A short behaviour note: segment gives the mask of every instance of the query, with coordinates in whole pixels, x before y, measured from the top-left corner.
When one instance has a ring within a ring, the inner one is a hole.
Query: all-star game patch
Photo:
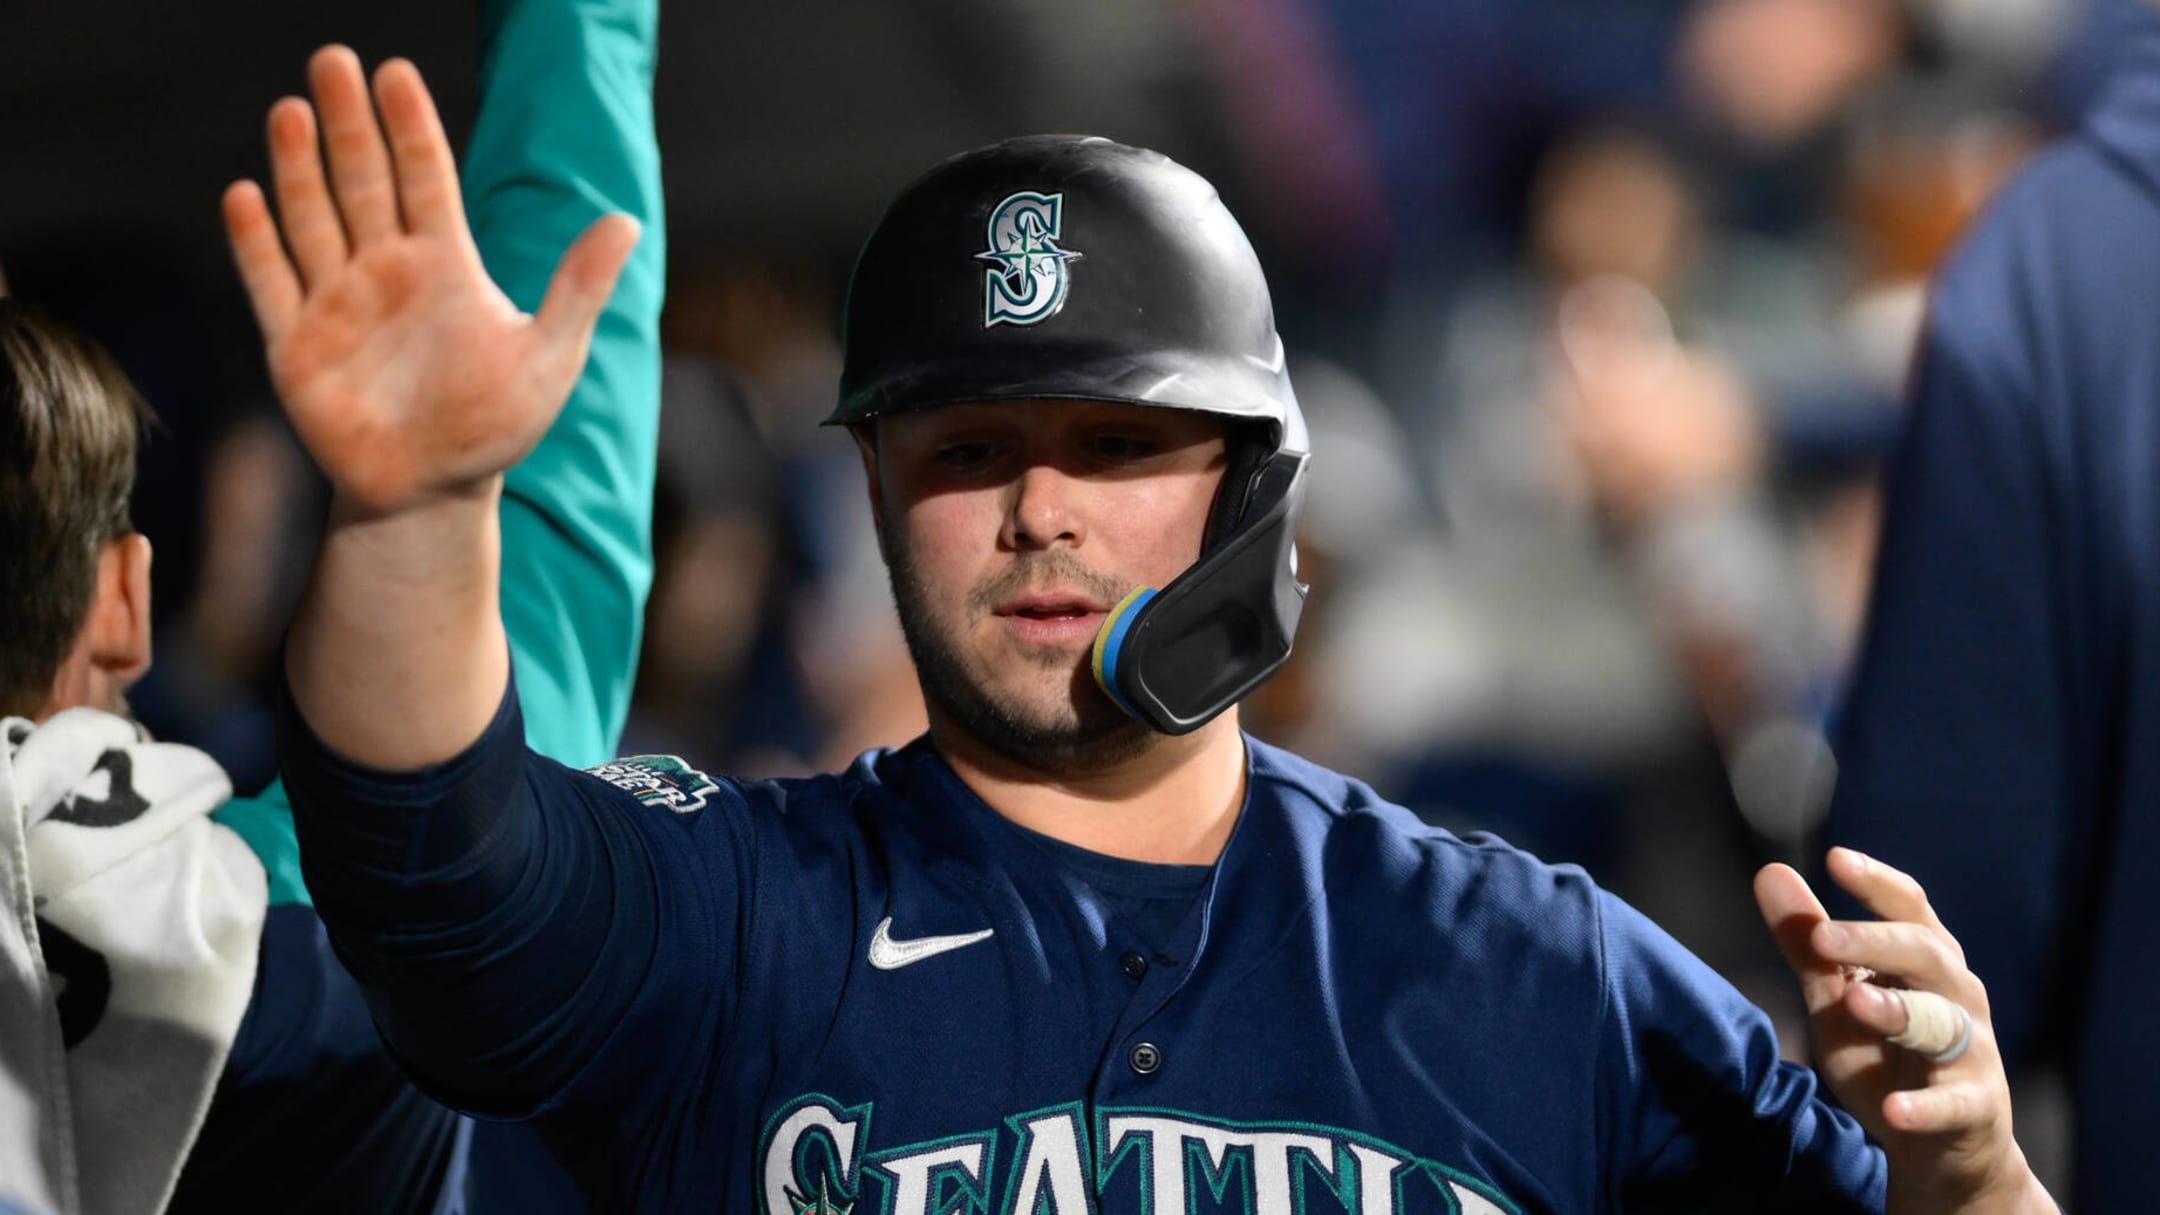
[[[706,774],[674,755],[645,755],[621,758],[586,771],[633,795],[642,805],[662,807],[686,814],[705,807],[708,795],[718,790],[718,785]]]

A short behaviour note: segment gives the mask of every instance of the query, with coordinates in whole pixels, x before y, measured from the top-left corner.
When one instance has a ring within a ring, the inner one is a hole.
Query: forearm
[[[493,476],[474,489],[386,515],[368,516],[341,498],[334,502],[313,571],[288,637],[285,665],[294,703],[316,736],[336,754],[372,768],[402,772],[441,762],[469,748],[493,719],[508,678],[508,659],[499,606],[500,529],[496,514],[502,478]]]
[[[1665,630],[1674,640],[1709,719],[1728,748],[1744,742],[1748,730],[1802,710],[1818,679],[1832,664],[1805,572],[1761,496],[1747,492],[1702,496],[1658,511],[1633,533],[1627,550]]]
[[[469,748],[439,764],[396,773],[370,769],[329,750],[286,703],[279,728],[280,759],[290,785],[306,877],[340,960],[360,984],[382,1037],[430,1094],[454,1107],[500,1116],[528,1115],[575,1075],[625,1014],[646,974],[656,941],[660,881],[649,842],[638,835],[642,813],[624,814],[614,787],[546,760],[526,748],[516,698],[503,688],[488,722]]]

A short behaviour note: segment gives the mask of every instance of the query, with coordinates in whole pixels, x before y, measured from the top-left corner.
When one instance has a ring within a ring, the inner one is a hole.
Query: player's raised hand
[[[224,196],[224,215],[234,254],[263,333],[271,377],[297,434],[349,504],[382,514],[486,485],[536,443],[564,403],[586,356],[592,328],[639,233],[635,220],[617,214],[596,220],[564,254],[537,315],[522,314],[487,276],[463,215],[454,160],[430,96],[412,63],[391,59],[375,74],[373,102],[358,57],[347,48],[331,45],[313,55],[308,70],[314,103],[288,96],[271,108],[267,127],[281,232],[255,182],[236,182]]]
[[[1934,913],[1921,886],[1908,875],[1851,849],[1833,849],[1828,858],[1830,876],[1882,919],[1869,922],[1832,921],[1802,876],[1785,865],[1769,865],[1756,875],[1755,890],[1761,912],[1800,982],[1811,1019],[1819,1070],[1838,1097],[1885,1149],[1891,1172],[1889,1211],[2055,1212],[2013,1137],[2011,1101],[1982,983],[1967,967],[1962,949]]]

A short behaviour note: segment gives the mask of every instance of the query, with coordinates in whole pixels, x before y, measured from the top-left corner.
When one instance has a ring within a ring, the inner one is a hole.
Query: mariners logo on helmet
[[[1003,323],[1032,326],[1055,314],[1064,302],[1068,278],[1066,262],[1082,255],[1059,247],[1063,194],[1044,195],[1023,190],[1006,198],[992,211],[987,225],[989,249],[975,256],[994,267],[985,274],[984,328]]]

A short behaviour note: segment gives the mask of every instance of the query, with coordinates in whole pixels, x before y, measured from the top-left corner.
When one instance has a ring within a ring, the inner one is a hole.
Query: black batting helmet
[[[1085,399],[1194,410],[1230,418],[1231,455],[1199,562],[1163,589],[1138,589],[1111,613],[1094,645],[1096,679],[1126,711],[1166,734],[1194,730],[1256,687],[1286,660],[1304,600],[1293,544],[1310,442],[1287,375],[1263,272],[1242,230],[1205,179],[1157,153],[1098,138],[1039,136],[1009,140],[951,158],[906,188],[882,217],[857,259],[845,308],[840,402],[827,424],[862,425],[881,416],[970,401]]]

